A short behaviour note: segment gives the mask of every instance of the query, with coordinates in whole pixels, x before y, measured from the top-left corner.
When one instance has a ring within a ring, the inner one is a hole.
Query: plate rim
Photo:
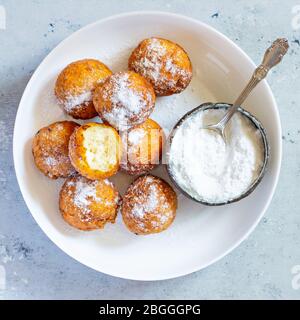
[[[58,243],[54,236],[48,233],[46,229],[40,222],[38,218],[38,213],[32,212],[29,201],[26,196],[26,189],[21,177],[21,174],[16,154],[17,146],[16,135],[17,127],[20,121],[20,110],[23,103],[31,88],[33,81],[37,76],[39,70],[53,53],[55,51],[71,38],[79,33],[84,32],[98,24],[121,18],[140,15],[154,15],[171,17],[186,20],[199,25],[215,33],[224,39],[232,46],[255,68],[256,66],[253,61],[240,47],[224,34],[208,24],[189,16],[166,11],[144,10],[137,10],[113,15],[100,19],[88,24],[76,31],[72,33],[56,45],[41,61],[26,85],[19,103],[15,119],[13,134],[13,163],[18,184],[25,203],[28,209],[35,221],[48,238],[61,250],[70,257],[87,267],[101,273],[123,279],[139,281],[158,281],[172,279],[184,276],[201,270],[217,262],[227,255],[240,245],[255,229],[267,210],[271,202],[278,184],[281,169],[282,157],[282,139],[281,141],[282,129],[278,107],[275,98],[269,85],[266,80],[263,80],[268,95],[275,108],[275,116],[278,126],[277,136],[279,136],[278,152],[278,161],[275,169],[276,173],[275,179],[269,196],[262,210],[246,233],[237,241],[221,254],[203,265],[197,267],[185,268],[184,271],[174,272],[167,276],[141,277],[127,276],[123,274],[114,272],[109,273],[96,266],[91,264],[87,264],[79,257],[77,257],[75,253],[67,251],[61,243]]]

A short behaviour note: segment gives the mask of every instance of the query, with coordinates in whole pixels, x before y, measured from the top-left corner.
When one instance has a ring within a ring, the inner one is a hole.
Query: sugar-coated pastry
[[[117,131],[109,125],[97,123],[86,123],[75,130],[70,139],[69,146],[69,156],[72,164],[80,174],[90,179],[103,179],[112,176],[118,171],[122,153],[122,145],[120,137]]]
[[[162,179],[151,175],[146,175],[138,178],[130,185],[123,198],[122,210],[122,218],[127,228],[132,232],[138,235],[144,235],[162,232],[168,228],[175,218],[177,206],[177,198],[176,194],[170,185]]]
[[[77,119],[89,119],[95,117],[97,114],[94,107],[92,99],[92,95],[96,85],[103,83],[106,78],[112,74],[110,70],[106,65],[99,61],[94,59],[83,59],[72,63],[65,67],[59,75],[55,85],[55,94],[59,102],[63,107],[66,113]]]
[[[165,96],[182,92],[189,84],[192,78],[192,65],[188,55],[182,47],[172,41],[160,38],[153,37],[143,40],[134,50],[129,59],[129,69],[138,73],[145,77],[153,86],[157,96]]]
[[[145,173],[155,168],[160,162],[162,154],[162,149],[164,138],[164,132],[158,123],[149,118],[142,124],[121,133],[123,151],[121,165],[121,169],[131,175],[137,175]]]
[[[116,73],[107,78],[103,85],[99,86],[95,89],[93,101],[95,108],[104,122],[106,122],[118,130],[122,130],[130,128],[143,123],[150,115],[153,110],[155,103],[155,94],[152,85],[144,78],[135,72],[129,71],[125,71]]]
[[[60,121],[52,124],[39,130],[33,138],[32,151],[35,163],[38,169],[48,177],[54,179],[65,177],[67,177],[76,172],[70,161],[68,154],[69,142],[70,136],[79,125],[72,121]]]
[[[86,231],[103,228],[107,222],[114,223],[116,218],[120,201],[120,197],[118,192],[112,183],[108,179],[94,180],[90,180],[80,175],[76,175],[68,178],[62,187],[59,198],[59,205],[60,211],[65,221],[72,226],[78,229]]]

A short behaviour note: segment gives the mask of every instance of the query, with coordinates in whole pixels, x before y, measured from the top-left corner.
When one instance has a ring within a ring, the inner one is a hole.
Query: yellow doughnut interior
[[[83,131],[83,145],[86,150],[85,155],[86,161],[89,167],[93,170],[106,171],[110,171],[111,167],[115,166],[118,161],[118,151],[119,145],[114,132],[111,128],[98,126],[92,126]]]

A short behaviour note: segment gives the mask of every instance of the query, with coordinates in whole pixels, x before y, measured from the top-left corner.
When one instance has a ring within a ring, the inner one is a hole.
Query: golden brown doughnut
[[[146,175],[138,178],[130,185],[123,198],[122,213],[123,220],[127,228],[132,232],[138,235],[144,235],[162,232],[168,228],[175,218],[177,206],[177,198],[176,194],[170,185],[162,179],[151,175]]]
[[[63,107],[66,112],[74,118],[79,119],[89,119],[94,117],[97,115],[92,100],[92,95],[96,85],[103,83],[106,78],[112,74],[110,70],[106,65],[99,61],[94,59],[84,59],[82,60],[76,61],[70,64],[62,70],[57,79],[55,86],[55,94],[59,102]]]
[[[123,154],[121,164],[121,169],[131,175],[137,175],[145,173],[155,168],[160,162],[162,154],[162,149],[164,138],[164,132],[158,123],[149,118],[142,124],[121,133],[121,136],[123,148]]]
[[[59,205],[60,211],[65,221],[72,226],[78,229],[86,231],[103,228],[107,222],[114,223],[116,218],[120,200],[119,194],[112,183],[108,179],[102,180],[90,180],[79,175],[76,175],[68,178],[62,187],[59,198]]]
[[[153,110],[155,103],[155,94],[152,85],[144,78],[135,72],[129,71],[119,72],[107,78],[103,85],[99,86],[95,89],[93,101],[95,108],[104,122],[108,123],[118,130],[127,129],[142,123],[147,119]]]
[[[52,124],[39,130],[33,138],[32,151],[35,163],[38,169],[43,173],[50,178],[55,179],[62,177],[67,177],[76,172],[70,161],[68,154],[69,139],[74,130],[80,125],[72,121],[60,121]]]
[[[138,73],[145,77],[153,86],[157,96],[165,96],[182,92],[189,84],[192,78],[192,65],[188,55],[182,47],[172,41],[160,38],[153,37],[143,40],[134,50],[129,59],[129,69]]]

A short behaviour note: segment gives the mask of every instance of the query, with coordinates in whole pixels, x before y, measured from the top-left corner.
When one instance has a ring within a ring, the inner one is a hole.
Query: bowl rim
[[[253,115],[248,111],[241,107],[238,108],[237,111],[247,118],[257,130],[261,133],[264,149],[264,160],[259,174],[249,187],[249,188],[236,198],[232,198],[226,201],[220,202],[209,202],[204,200],[200,200],[194,197],[182,188],[178,183],[173,173],[172,172],[169,160],[170,154],[169,150],[171,149],[172,141],[176,133],[179,128],[192,114],[205,111],[205,110],[212,109],[218,110],[219,109],[227,109],[232,106],[232,103],[218,102],[215,103],[211,102],[205,102],[196,107],[188,112],[182,116],[172,129],[168,139],[168,151],[166,155],[167,164],[166,165],[167,172],[171,181],[175,185],[178,190],[190,199],[198,203],[208,206],[221,206],[230,204],[241,200],[250,195],[256,188],[262,180],[264,176],[267,169],[270,155],[270,147],[269,145],[266,131],[261,122]]]
[[[39,226],[51,241],[70,257],[86,266],[99,272],[120,278],[133,280],[144,281],[165,280],[187,275],[205,268],[221,259],[241,244],[253,231],[263,216],[266,210],[269,206],[274,194],[278,182],[280,171],[282,156],[282,143],[281,138],[282,132],[280,119],[277,105],[273,94],[266,80],[261,81],[261,85],[264,84],[264,89],[270,100],[275,112],[275,116],[278,128],[278,150],[277,164],[273,171],[277,173],[270,189],[270,194],[261,212],[246,232],[236,241],[219,255],[209,261],[199,266],[186,268],[184,270],[173,272],[168,275],[149,277],[129,276],[122,273],[110,272],[104,270],[94,263],[87,264],[84,259],[73,251],[72,252],[60,241],[58,241],[56,235],[48,231],[46,226],[39,218],[39,212],[36,210],[31,210],[31,204],[26,186],[23,180],[17,155],[18,144],[17,141],[17,126],[22,122],[20,108],[24,104],[25,98],[29,95],[33,82],[38,75],[39,71],[56,50],[63,46],[71,37],[75,37],[80,33],[84,32],[98,24],[105,23],[122,18],[128,18],[141,15],[148,16],[159,16],[165,18],[172,18],[184,20],[202,28],[210,31],[225,41],[241,55],[249,65],[255,68],[255,64],[252,60],[241,48],[225,35],[211,26],[201,21],[191,17],[180,14],[161,11],[139,11],[137,10],[114,15],[98,20],[87,25],[73,33],[63,40],[49,52],[38,66],[28,82],[21,98],[15,120],[13,140],[13,153],[14,165],[16,176],[21,193],[29,211]]]

